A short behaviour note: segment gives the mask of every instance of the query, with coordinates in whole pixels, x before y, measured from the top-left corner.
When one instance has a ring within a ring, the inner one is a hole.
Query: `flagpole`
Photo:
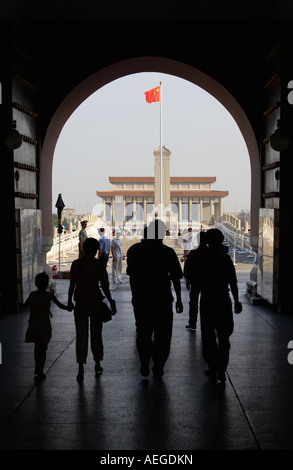
[[[160,80],[160,220],[162,217],[162,83]]]

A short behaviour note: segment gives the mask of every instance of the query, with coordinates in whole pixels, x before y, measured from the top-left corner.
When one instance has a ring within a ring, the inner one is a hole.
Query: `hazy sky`
[[[229,196],[224,199],[224,212],[250,209],[250,161],[244,140],[233,118],[217,100],[199,87],[187,81],[170,75],[158,73],[138,73],[113,81],[93,94],[77,108],[65,125],[58,140],[54,155],[53,170],[53,212],[56,212],[55,203],[60,192],[66,208],[75,208],[77,214],[91,213],[102,200],[96,196],[96,190],[108,190],[113,188],[109,181],[109,176],[154,176],[154,160],[153,151],[160,146],[160,103],[146,103],[144,92],[159,85],[162,80],[162,115],[163,133],[162,144],[171,151],[170,170],[172,176],[216,176],[216,182],[212,189],[229,190]]]

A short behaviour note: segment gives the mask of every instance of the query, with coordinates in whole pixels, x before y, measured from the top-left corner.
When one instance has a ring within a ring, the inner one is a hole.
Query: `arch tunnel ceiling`
[[[125,2],[114,0],[110,2],[98,2],[94,0],[72,0],[68,2],[60,2],[60,0],[52,0],[48,2],[41,2],[37,0],[2,0],[1,5],[1,18],[7,21],[31,20],[35,21],[46,20],[56,20],[69,21],[77,19],[83,20],[96,19],[174,19],[224,19],[237,20],[241,19],[260,20],[258,19],[285,21],[292,18],[291,2],[280,0],[249,0],[223,3],[216,0],[211,0],[201,3],[188,0],[140,0],[129,0]]]
[[[260,57],[264,58],[274,44],[279,33],[279,28],[273,28],[276,33],[268,38],[266,33],[268,26],[267,21],[232,22],[228,20],[220,22],[184,20],[178,21],[173,20],[161,21],[101,20],[65,21],[54,20],[35,22],[20,22],[15,31],[13,40],[17,43],[18,38],[23,47],[37,60],[40,99],[47,112],[41,114],[39,123],[42,138],[55,111],[66,96],[87,77],[115,63],[132,58],[154,56],[175,60],[196,68],[217,81],[228,90],[243,107],[253,127],[257,131],[258,123],[254,109],[248,109],[249,102],[257,105],[260,98],[257,87],[261,78]],[[245,99],[249,90],[250,100]]]
[[[243,92],[243,81],[246,80],[246,87],[253,92],[253,84],[258,78],[260,57],[265,57],[282,30],[282,21],[292,21],[293,13],[291,3],[278,0],[248,0],[244,2],[220,3],[216,0],[201,3],[188,0],[148,0],[123,2],[114,0],[110,3],[93,0],[62,2],[55,0],[44,2],[37,0],[17,0],[13,2],[3,0],[0,7],[0,22],[13,24],[12,40],[21,43],[33,57],[37,58],[41,65],[38,71],[42,97],[42,105],[46,107],[46,116],[40,119],[40,129],[43,136],[50,120],[55,110],[66,95],[85,78],[101,69],[121,60],[137,57],[154,55],[181,61],[198,69],[221,83],[240,103]],[[257,124],[254,120],[254,114],[245,109],[253,127]]]

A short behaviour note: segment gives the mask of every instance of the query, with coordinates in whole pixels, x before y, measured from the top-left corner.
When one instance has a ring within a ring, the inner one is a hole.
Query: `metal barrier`
[[[69,233],[63,233],[55,238],[51,249],[47,254],[47,264],[56,264],[62,262],[62,264],[66,264],[66,259],[72,254],[78,252],[79,234],[79,230]],[[229,251],[235,254],[235,252],[246,253],[250,257],[255,257],[255,254],[252,249],[250,243],[250,237],[243,233],[230,230],[223,224],[217,222],[214,227],[220,229],[225,237],[225,241],[231,248]],[[88,236],[91,237],[97,238],[99,223],[95,223],[88,225],[87,230]],[[177,255],[182,257],[181,253]],[[125,237],[126,240],[129,237]],[[68,261],[69,264],[72,261]]]
[[[251,247],[250,240],[250,236],[248,236],[243,233],[230,230],[224,225],[220,223],[215,223],[215,227],[221,230],[225,238],[226,244],[233,247],[233,249],[229,251],[235,252],[246,253],[251,257],[255,258],[255,254]]]
[[[48,264],[55,263],[62,259],[62,263],[65,263],[66,253],[78,251],[79,235],[79,230],[73,232],[69,233],[63,233],[59,235],[53,240],[53,244],[51,250],[47,254],[46,260]],[[97,238],[98,225],[99,224],[95,223],[91,225],[88,225],[87,229],[87,233],[89,237]]]

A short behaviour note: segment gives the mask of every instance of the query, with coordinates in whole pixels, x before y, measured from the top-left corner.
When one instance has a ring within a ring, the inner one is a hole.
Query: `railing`
[[[51,249],[47,254],[47,263],[52,264],[65,263],[70,254],[78,251],[79,235],[79,230],[69,233],[63,233],[59,236],[58,234],[54,241]],[[234,231],[229,229],[222,223],[216,222],[215,227],[220,229],[224,235],[226,243],[233,248],[229,250],[235,254],[235,252],[246,252],[248,256],[255,258],[255,254],[252,249],[250,243],[250,236],[248,236],[243,233]],[[99,223],[93,223],[88,225],[87,230],[88,237],[98,238],[98,233]],[[128,239],[137,238],[130,236],[131,237],[126,236],[125,241]],[[207,229],[211,227],[203,227]]]
[[[233,247],[232,251],[235,253],[236,251],[241,252],[246,252],[249,256],[254,258],[255,254],[251,247],[250,240],[250,236],[245,235],[243,232],[238,232],[230,230],[226,226],[221,223],[216,222],[215,227],[221,230],[225,238],[227,244]]]
[[[71,252],[78,250],[79,236],[79,230],[69,233],[63,233],[59,235],[53,240],[53,244],[51,250],[47,254],[47,264],[59,262],[59,259],[65,263],[66,253]],[[98,224],[94,223],[87,226],[87,233],[89,237],[97,238],[98,230]],[[58,257],[60,253],[60,258]]]

